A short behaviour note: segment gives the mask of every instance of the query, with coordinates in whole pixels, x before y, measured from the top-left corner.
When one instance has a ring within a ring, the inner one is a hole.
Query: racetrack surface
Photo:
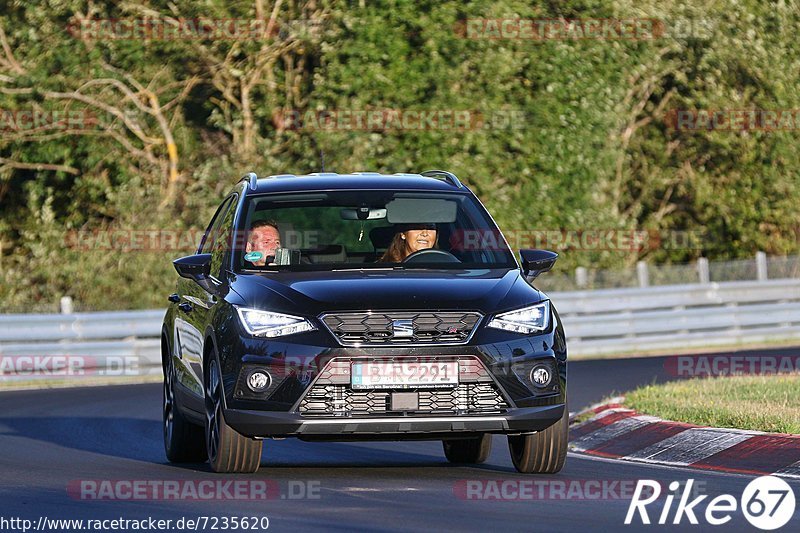
[[[479,466],[448,465],[439,442],[306,443],[295,439],[265,442],[261,470],[255,475],[216,475],[205,464],[170,465],[164,457],[161,428],[161,387],[157,384],[127,386],[0,392],[0,473],[0,517],[41,518],[125,519],[269,516],[271,530],[399,530],[594,531],[675,529],[675,526],[642,526],[637,517],[633,526],[623,526],[631,496],[606,499],[563,499],[556,489],[566,486],[582,488],[589,497],[588,482],[631,487],[641,478],[664,482],[692,480],[709,497],[696,508],[701,516],[709,499],[726,492],[738,499],[751,477],[618,462],[570,454],[563,472],[553,476],[524,476],[513,470],[504,437],[494,436],[494,448],[488,462]],[[210,501],[121,500],[95,501],[80,498],[79,480],[215,480],[262,481],[278,489],[268,501],[218,499]],[[623,391],[639,384],[666,379],[663,358],[572,362],[570,368],[571,410],[576,410],[615,391]],[[464,499],[464,486],[482,487],[476,494],[492,495],[492,481],[529,483],[534,479],[551,497],[507,501]],[[681,528],[694,531],[747,530],[751,528],[738,509],[727,526],[712,527],[699,515],[701,526],[690,526],[685,516]],[[319,497],[292,499],[289,483],[298,491],[316,491]],[[664,502],[663,498],[649,507],[651,520],[657,521]],[[800,511],[783,530],[800,530]],[[676,496],[668,521],[672,522],[679,497]],[[790,483],[800,500],[800,482]]]

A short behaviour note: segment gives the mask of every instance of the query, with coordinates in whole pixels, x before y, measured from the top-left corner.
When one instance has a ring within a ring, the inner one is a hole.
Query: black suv
[[[447,460],[458,463],[480,463],[489,456],[492,434],[506,434],[512,459],[520,473],[555,473],[564,465],[567,444],[566,345],[562,324],[549,299],[529,282],[552,267],[558,255],[544,250],[520,250],[520,265],[492,218],[474,194],[449,171],[427,171],[420,174],[322,173],[307,175],[245,176],[219,206],[195,254],[173,261],[180,276],[162,330],[164,442],[168,459],[174,462],[208,462],[216,472],[254,472],[259,468],[263,438],[296,437],[304,440],[441,439]],[[252,239],[257,227],[275,230],[275,250]]]

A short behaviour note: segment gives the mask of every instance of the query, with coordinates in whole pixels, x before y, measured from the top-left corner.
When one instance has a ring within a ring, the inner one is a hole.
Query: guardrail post
[[[578,267],[575,269],[575,273],[576,285],[580,288],[586,288],[588,285],[588,270],[584,267]]]
[[[703,257],[699,257],[697,261],[697,267],[699,279],[699,284],[710,284],[709,264],[708,259]]]
[[[765,281],[768,279],[767,262],[767,258],[766,253],[762,251],[758,251],[755,256],[756,264],[756,279],[759,281]]]
[[[649,287],[649,275],[648,266],[646,262],[642,261],[638,261],[636,265],[637,276],[639,285],[639,287]]]
[[[73,309],[73,299],[69,296],[63,296],[60,300],[60,310],[61,314],[73,314],[74,310]]]

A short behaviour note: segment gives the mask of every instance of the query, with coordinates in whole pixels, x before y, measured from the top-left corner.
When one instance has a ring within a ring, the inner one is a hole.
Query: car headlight
[[[550,309],[549,300],[545,302],[513,311],[504,313],[497,315],[488,323],[488,327],[510,331],[523,334],[530,334],[544,331],[549,327],[550,313]]]
[[[289,315],[247,308],[236,307],[243,327],[252,335],[262,337],[275,337],[289,335],[302,332],[316,330],[315,326],[305,318]]]

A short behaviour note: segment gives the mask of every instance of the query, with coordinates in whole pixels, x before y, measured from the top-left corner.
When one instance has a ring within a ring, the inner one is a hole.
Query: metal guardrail
[[[22,314],[0,315],[0,382],[57,379],[77,377],[123,377],[161,374],[160,333],[165,310],[55,314]]]
[[[761,302],[777,302],[800,301],[800,279],[789,279],[762,281],[743,281],[661,286],[644,288],[628,288],[562,292],[549,292],[561,314],[597,314],[610,312],[629,311],[633,312],[651,309],[656,309],[725,306],[733,306]]]
[[[570,355],[576,357],[615,354],[633,354],[644,351],[668,350],[780,341],[800,341],[800,279],[734,282],[550,293],[566,329]],[[31,315],[0,315],[0,380],[15,379],[2,363],[3,359],[24,357],[71,356],[84,358],[98,369],[118,365],[121,358],[135,358],[140,373],[153,374],[160,372],[160,331],[164,310]]]
[[[102,340],[132,338],[150,338],[159,336],[164,315],[164,310],[148,310],[142,311],[107,312],[66,314],[40,314],[0,315],[0,354],[4,351],[5,343],[81,340]]]
[[[657,265],[652,265],[640,260],[634,267],[611,269],[602,269],[577,267],[573,273],[561,271],[551,272],[539,282],[547,292],[593,290],[623,288],[642,288],[673,285],[722,283],[727,282],[780,280],[792,278],[800,278],[800,255],[786,256],[768,256],[763,252],[757,252],[753,258],[722,261],[710,261],[702,256],[692,263]],[[682,246],[700,237],[695,235],[681,244],[672,240],[672,245]],[[559,250],[559,246],[542,246],[545,248]],[[514,248],[527,247],[523,245]]]
[[[800,340],[800,279],[734,282],[652,287],[639,289],[615,289],[553,293],[551,297],[561,315],[567,336],[570,355],[587,356],[662,350],[667,350]]]
[[[659,350],[683,350],[695,348],[800,340],[800,279],[784,279],[780,280],[723,282],[698,285],[674,285],[636,289],[612,289],[555,293],[551,295],[564,323],[570,354],[580,356],[604,355]]]

